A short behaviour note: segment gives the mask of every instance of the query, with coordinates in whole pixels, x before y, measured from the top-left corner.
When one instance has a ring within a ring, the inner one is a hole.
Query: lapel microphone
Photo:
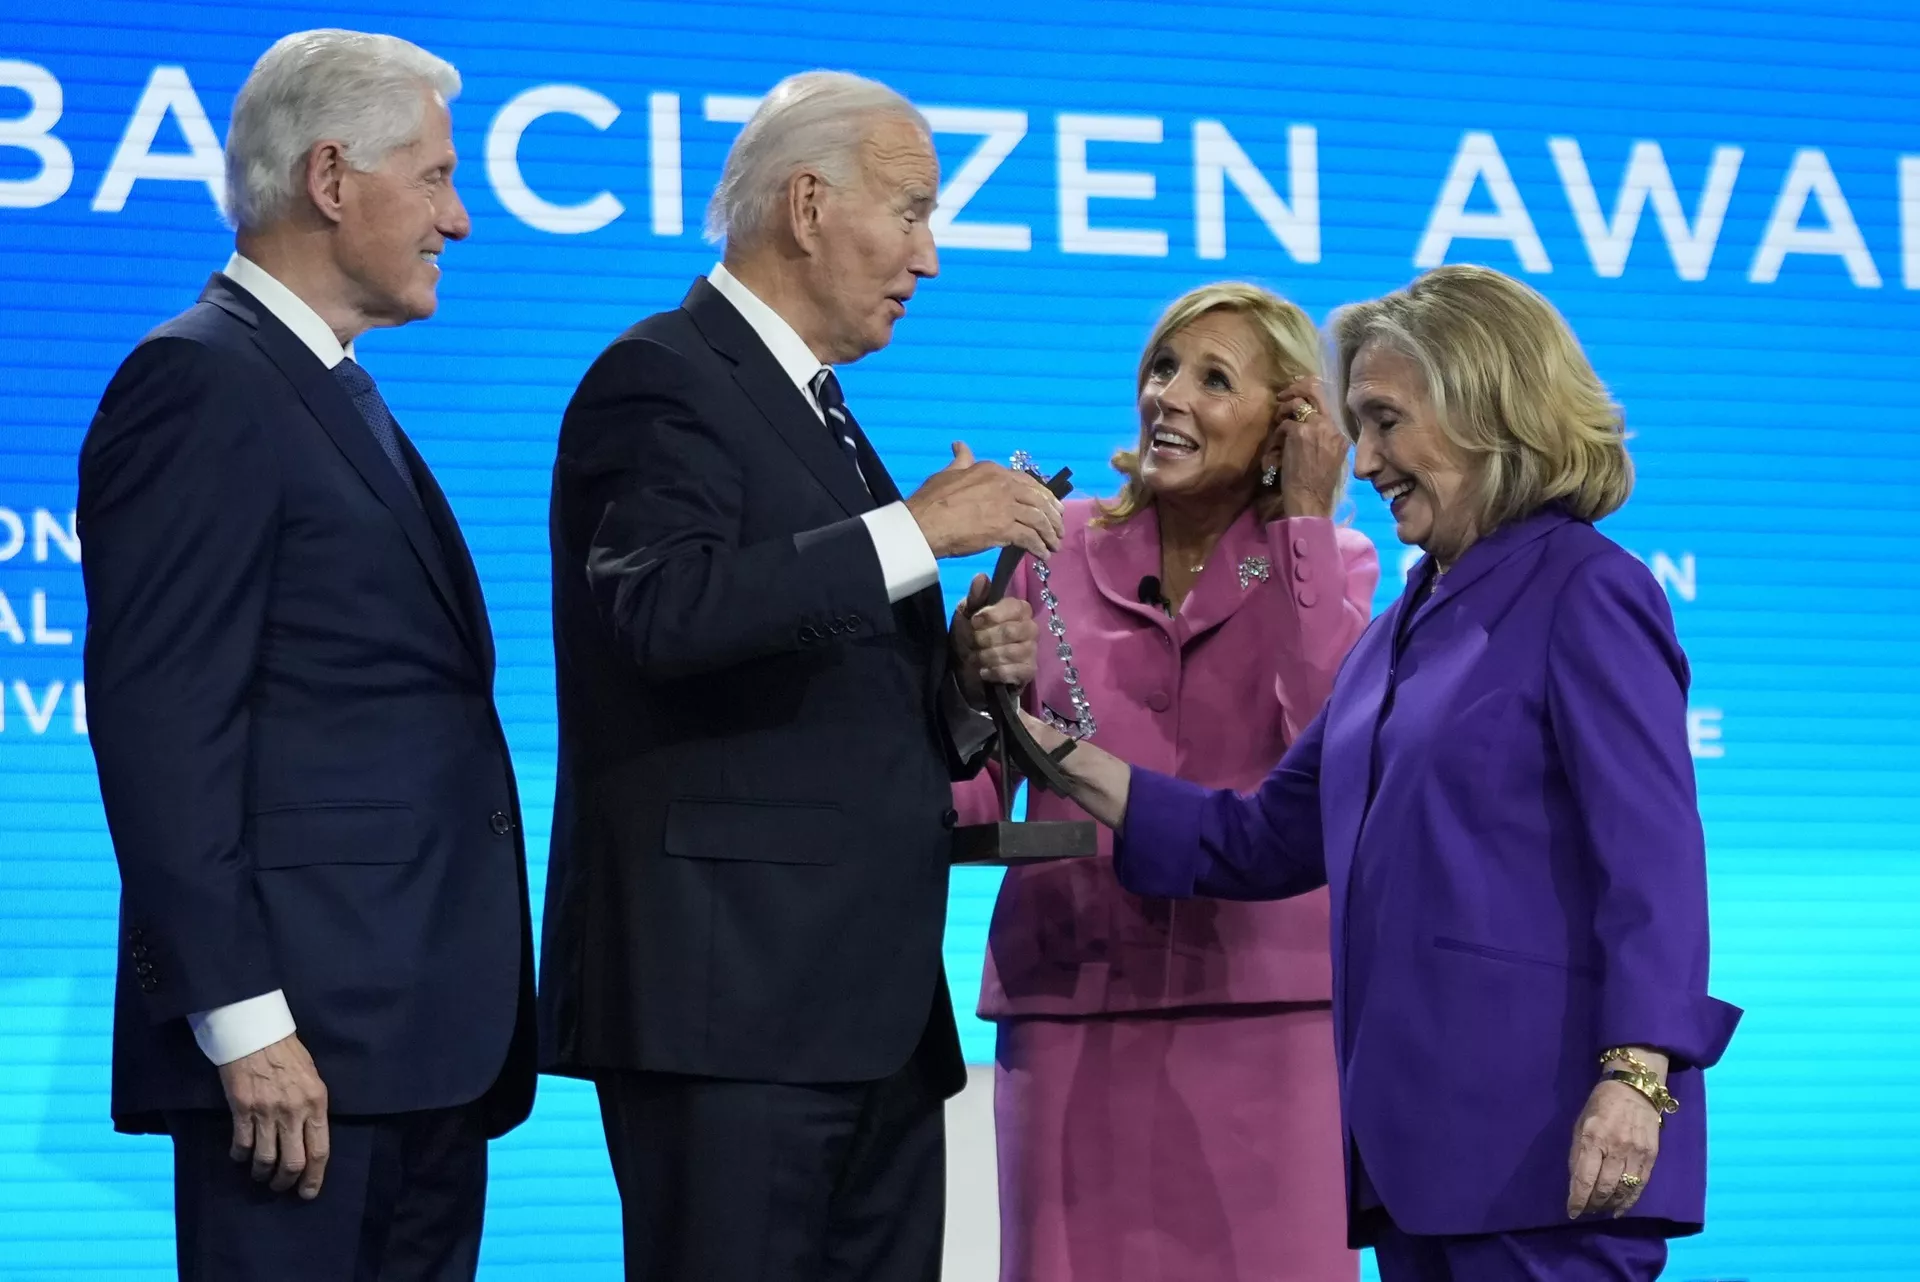
[[[1156,575],[1142,576],[1137,588],[1137,599],[1140,603],[1166,610],[1168,603],[1162,595],[1161,581]]]

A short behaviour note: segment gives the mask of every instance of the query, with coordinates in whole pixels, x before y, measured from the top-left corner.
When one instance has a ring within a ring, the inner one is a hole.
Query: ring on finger
[[[1643,1186],[1645,1182],[1643,1178],[1631,1173],[1623,1173],[1619,1178],[1618,1183],[1620,1187],[1630,1192],[1637,1190]]]
[[[1292,417],[1297,421],[1305,423],[1317,410],[1315,406],[1309,401],[1302,401],[1292,412]]]

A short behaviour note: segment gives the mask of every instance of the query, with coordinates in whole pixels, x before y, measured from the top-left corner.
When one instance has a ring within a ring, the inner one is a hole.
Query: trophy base
[[[1091,821],[1050,821],[1028,822],[1001,821],[997,823],[965,825],[954,829],[951,862],[956,865],[1013,867],[1063,859],[1087,857],[1097,853],[1097,825]]]

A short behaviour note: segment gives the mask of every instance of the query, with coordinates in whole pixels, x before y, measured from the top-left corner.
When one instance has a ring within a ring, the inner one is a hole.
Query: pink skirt
[[[1336,1071],[1329,1006],[1308,1004],[1005,1020],[999,1023],[995,1095],[1001,1222],[1001,1282],[1354,1282],[1359,1256],[1346,1248],[1346,1212]]]

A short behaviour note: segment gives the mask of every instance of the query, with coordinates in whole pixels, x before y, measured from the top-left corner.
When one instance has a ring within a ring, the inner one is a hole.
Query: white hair
[[[791,179],[800,170],[815,170],[830,186],[843,187],[855,181],[860,147],[878,118],[905,119],[931,135],[926,119],[906,98],[882,83],[849,73],[817,70],[786,77],[768,93],[735,140],[708,208],[706,238],[711,242],[750,243],[762,232],[767,218],[784,199]]]
[[[304,187],[307,158],[316,143],[331,139],[344,144],[346,160],[356,170],[368,172],[419,135],[425,113],[424,88],[449,104],[461,90],[460,74],[450,63],[396,36],[331,29],[293,33],[280,39],[258,60],[236,98],[225,150],[229,218],[237,228],[257,231],[285,214]]]

